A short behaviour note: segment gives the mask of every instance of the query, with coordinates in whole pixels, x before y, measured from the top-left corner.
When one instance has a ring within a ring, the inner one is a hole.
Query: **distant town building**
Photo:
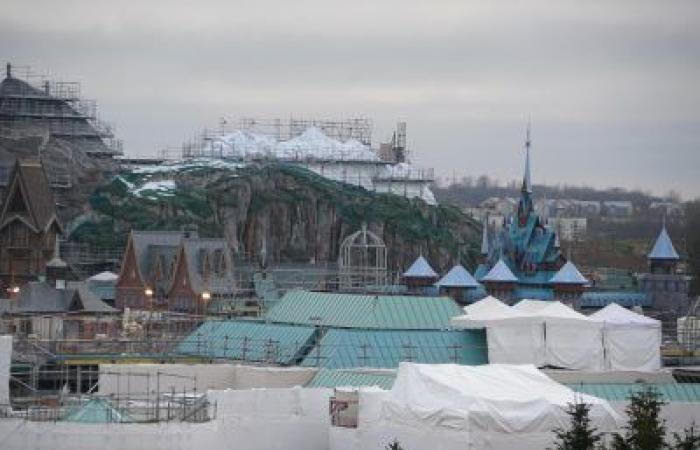
[[[602,201],[603,207],[603,213],[606,217],[613,218],[627,218],[631,217],[634,213],[634,204],[630,201]]]

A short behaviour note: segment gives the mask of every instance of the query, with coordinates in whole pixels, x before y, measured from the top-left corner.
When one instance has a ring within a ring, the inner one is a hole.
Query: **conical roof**
[[[518,280],[503,260],[504,259],[500,259],[491,269],[480,281],[497,282],[517,282]]]
[[[575,265],[571,261],[567,261],[551,279],[550,278],[550,283],[555,284],[560,284],[583,285],[588,284],[588,280],[583,276]]]
[[[678,260],[680,258],[674,247],[669,235],[668,234],[665,226],[664,225],[651,251],[648,255],[648,259],[655,259]]]
[[[479,284],[474,278],[463,266],[458,264],[453,267],[450,271],[435,284],[440,287],[454,287],[475,288],[479,286]]]
[[[414,278],[437,278],[438,275],[433,269],[424,257],[421,254],[414,262],[407,271],[403,273],[403,277]]]

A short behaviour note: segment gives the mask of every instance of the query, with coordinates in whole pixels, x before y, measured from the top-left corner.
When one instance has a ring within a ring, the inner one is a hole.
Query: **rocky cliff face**
[[[74,220],[69,228],[73,239],[101,246],[124,245],[129,229],[179,229],[187,227],[197,228],[202,236],[219,236],[223,234],[240,254],[256,259],[264,252],[268,261],[337,261],[340,244],[344,237],[360,228],[363,223],[384,239],[388,252],[388,268],[393,271],[403,270],[422,252],[439,269],[445,269],[458,260],[472,266],[478,247],[478,226],[456,208],[443,206],[430,206],[419,200],[375,193],[325,179],[301,168],[272,164],[239,167],[221,164],[191,163],[184,165],[124,172],[108,185],[96,190],[90,200],[89,210]]]

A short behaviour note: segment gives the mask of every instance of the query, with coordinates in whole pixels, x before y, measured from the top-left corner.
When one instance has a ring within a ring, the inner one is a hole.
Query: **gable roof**
[[[568,319],[589,320],[586,316],[578,312],[558,301],[552,301],[530,300],[525,299],[517,303],[512,307],[515,311],[526,315],[547,318],[563,318]]]
[[[444,287],[456,287],[475,288],[479,286],[479,284],[474,278],[463,266],[458,264],[453,267],[450,271],[437,282],[435,286]]]
[[[413,278],[437,278],[438,275],[433,269],[424,257],[421,254],[414,262],[403,274],[404,277]]]
[[[482,277],[480,281],[495,282],[517,282],[518,280],[503,260],[504,259],[499,259],[498,261],[484,277]]]
[[[68,283],[65,289],[58,289],[45,282],[29,282],[23,286],[18,297],[17,306],[12,312],[29,314],[36,313],[60,313],[77,312],[100,313],[111,313],[117,311],[95,296],[83,282]]]
[[[184,236],[184,232],[180,231],[145,231],[131,230],[130,240],[133,248],[137,266],[141,278],[144,282],[150,278],[149,268],[153,255],[151,252],[153,246],[172,247],[173,251],[178,247]]]
[[[41,232],[47,230],[51,224],[55,223],[62,232],[62,226],[57,216],[54,197],[42,164],[38,161],[22,160],[17,159],[6,192],[0,216],[0,229],[15,219],[20,219],[36,232]],[[27,209],[26,213],[19,213],[8,211],[16,195],[21,197]]]
[[[555,284],[583,285],[588,284],[588,280],[583,276],[575,265],[571,261],[567,261],[553,277],[549,281],[550,283]]]
[[[648,255],[648,259],[655,259],[678,260],[680,258],[674,247],[669,235],[668,234],[665,226],[664,225],[651,251]]]

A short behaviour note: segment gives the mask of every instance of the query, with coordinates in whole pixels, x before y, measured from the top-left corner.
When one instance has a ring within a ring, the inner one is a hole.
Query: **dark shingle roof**
[[[97,298],[87,287],[84,282],[68,283],[65,289],[58,289],[44,282],[30,282],[22,287],[17,302],[17,307],[11,312],[28,314],[37,313],[64,313],[73,312],[106,313],[116,312],[116,310]]]
[[[15,165],[6,193],[0,221],[0,227],[17,217],[19,217],[38,232],[46,230],[52,223],[56,223],[58,227],[62,229],[56,213],[54,197],[42,164],[38,161],[18,160]],[[28,209],[28,213],[16,213],[8,211],[11,200],[18,190],[19,189]]]

